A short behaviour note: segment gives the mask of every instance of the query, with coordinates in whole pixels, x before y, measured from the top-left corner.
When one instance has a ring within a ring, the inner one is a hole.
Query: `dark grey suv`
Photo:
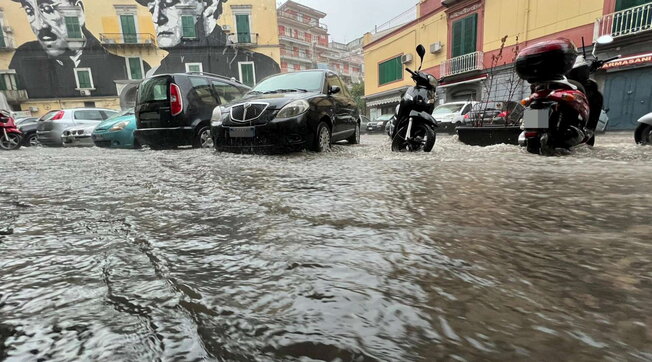
[[[210,134],[210,121],[213,109],[218,106],[235,101],[243,96],[250,88],[240,83],[225,77],[204,73],[180,73],[158,75],[143,81],[139,87],[135,110],[137,125],[134,135],[140,144],[155,149],[173,148],[179,146],[192,146],[196,148],[207,148],[213,146]]]

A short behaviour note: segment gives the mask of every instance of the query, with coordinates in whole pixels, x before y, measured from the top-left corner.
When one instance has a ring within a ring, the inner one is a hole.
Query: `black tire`
[[[396,134],[392,141],[392,151],[397,152],[417,152],[421,151],[426,152],[430,152],[434,146],[436,139],[436,133],[429,127],[423,124],[417,124],[413,126],[412,136],[418,140],[414,141],[406,141],[405,136],[407,132],[407,127],[401,128]]]
[[[36,133],[31,133],[26,136],[23,141],[23,146],[28,147],[38,147],[42,146],[40,142]]]
[[[210,132],[210,126],[202,126],[196,134],[193,144],[193,148],[212,148],[214,147],[212,138]]]
[[[642,145],[652,145],[652,125],[644,124],[640,124],[637,128],[635,132],[635,140],[637,144]]]
[[[23,139],[22,135],[15,133],[8,133],[6,138],[3,133],[0,137],[0,150],[15,150],[19,149],[22,145]]]
[[[324,122],[320,122],[317,126],[313,141],[312,148],[313,151],[318,153],[326,151],[330,149],[331,139],[331,131],[328,125]]]
[[[360,144],[360,137],[361,127],[360,123],[357,123],[356,126],[354,133],[354,134],[350,136],[347,140],[348,143],[351,144]]]
[[[526,146],[527,152],[538,155],[540,154],[540,142],[539,138],[530,138],[526,140],[528,141]]]
[[[133,149],[142,149],[142,146],[135,138],[132,145]]]

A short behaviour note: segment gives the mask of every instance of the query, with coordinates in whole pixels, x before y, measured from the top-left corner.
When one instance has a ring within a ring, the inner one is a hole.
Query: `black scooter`
[[[436,139],[436,135],[435,131],[438,126],[437,122],[431,115],[435,107],[436,89],[438,82],[434,76],[421,71],[425,54],[425,48],[420,44],[416,49],[421,61],[419,69],[415,72],[406,67],[406,71],[411,74],[416,85],[407,89],[401,100],[397,113],[396,119],[391,136],[392,140],[392,151],[397,152],[415,152],[419,151],[430,152],[434,146]]]

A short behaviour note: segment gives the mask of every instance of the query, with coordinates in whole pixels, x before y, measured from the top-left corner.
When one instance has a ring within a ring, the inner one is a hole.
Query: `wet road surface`
[[[652,148],[634,146],[630,133],[600,137],[596,149],[580,149],[570,156],[550,158],[532,156],[515,146],[471,147],[458,143],[454,137],[440,137],[432,154],[391,154],[386,136],[364,136],[361,146],[338,145],[328,154],[298,153],[282,157],[217,154],[204,150],[148,151],[26,148],[0,154],[0,353],[6,360],[258,360],[421,361],[524,360],[621,361],[652,360]]]

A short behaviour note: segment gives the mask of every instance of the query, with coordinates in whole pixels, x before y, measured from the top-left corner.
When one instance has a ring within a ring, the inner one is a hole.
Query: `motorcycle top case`
[[[578,54],[577,48],[570,40],[563,38],[540,42],[527,47],[518,54],[516,61],[516,73],[523,79],[531,83],[536,83],[551,80],[560,80],[572,69]]]

